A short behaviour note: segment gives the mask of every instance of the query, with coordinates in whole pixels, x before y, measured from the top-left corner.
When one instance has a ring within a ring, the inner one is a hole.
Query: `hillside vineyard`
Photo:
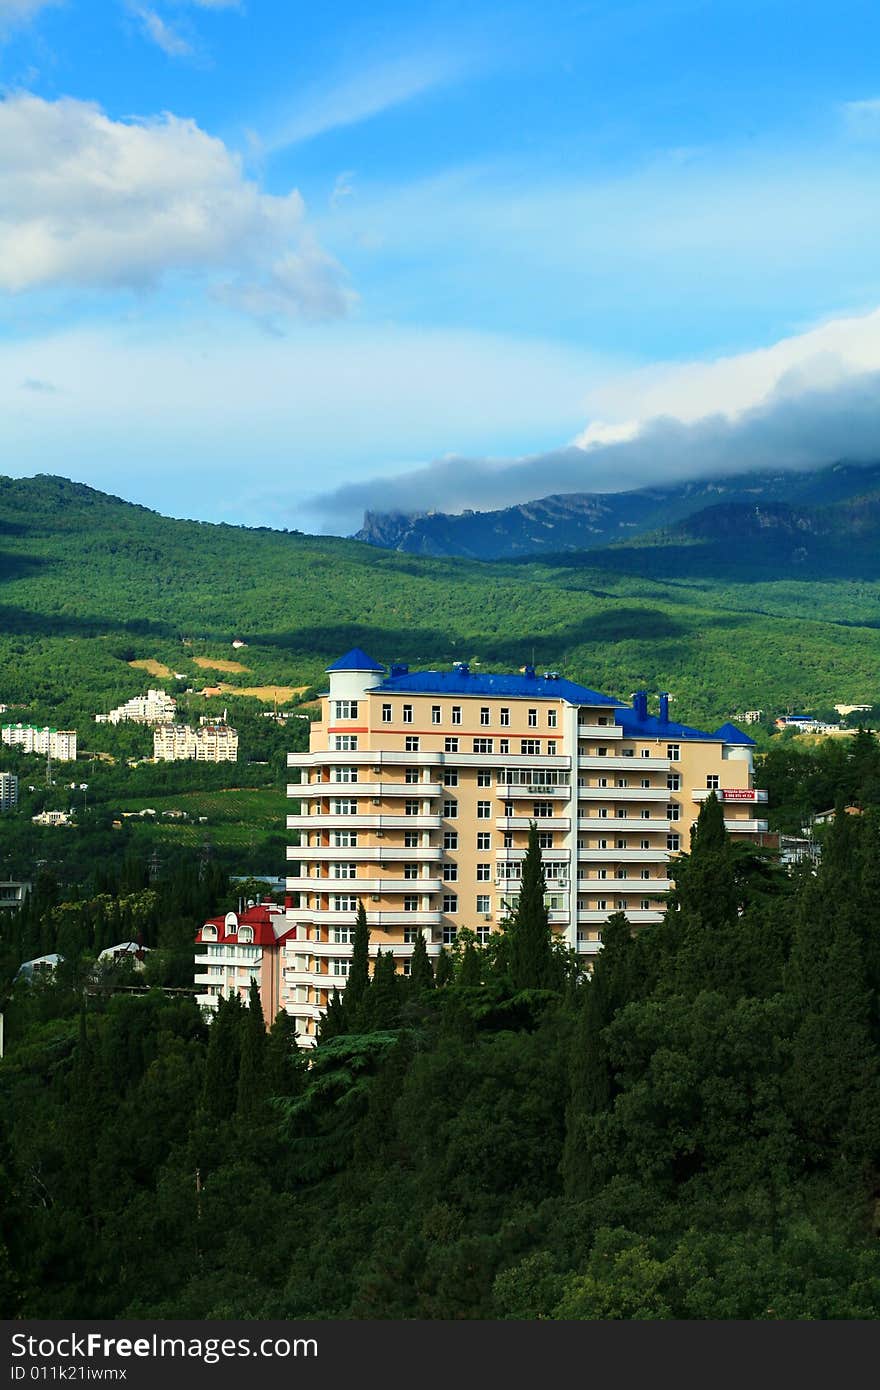
[[[670,881],[669,859],[688,845],[690,828],[711,790],[723,801],[725,824],[732,834],[760,841],[768,824],[754,813],[767,794],[753,787],[752,739],[728,723],[711,734],[670,720],[666,696],[652,715],[645,692],[637,693],[631,706],[530,666],[515,675],[481,674],[460,662],[450,671],[411,672],[402,663],[386,669],[358,648],[329,666],[329,690],[321,698],[321,718],[312,725],[310,752],[288,756],[301,778],[287,788],[299,810],[290,815],[288,906],[274,927],[281,965],[261,970],[261,989],[274,986],[267,1017],[281,1007],[294,1017],[301,1040],[311,1045],[331,992],[346,985],[358,902],[365,905],[373,953],[390,950],[406,975],[418,935],[423,935],[433,958],[466,926],[484,943],[515,907],[530,824],[538,825],[551,926],[570,948],[588,958],[600,951],[600,931],[613,912],[623,911],[634,926],[660,922]],[[217,982],[199,1002],[215,1008],[222,986]]]

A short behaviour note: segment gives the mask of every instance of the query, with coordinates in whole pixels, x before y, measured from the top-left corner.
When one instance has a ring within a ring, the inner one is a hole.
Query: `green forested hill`
[[[514,669],[533,657],[593,686],[626,696],[640,683],[672,689],[678,718],[717,722],[744,703],[772,707],[874,699],[880,654],[880,584],[873,580],[743,576],[736,584],[708,575],[624,573],[598,561],[595,553],[527,563],[487,563],[414,557],[345,540],[174,520],[60,478],[41,476],[25,480],[0,479],[0,701],[27,706],[30,714],[60,723],[84,721],[153,681],[126,662],[153,658],[195,685],[218,679],[243,688],[271,683],[311,687],[329,661],[356,642],[386,661],[398,657],[420,665],[463,658]],[[238,659],[247,671],[217,673],[194,664],[196,659]],[[235,636],[249,643],[241,653],[230,648]]]

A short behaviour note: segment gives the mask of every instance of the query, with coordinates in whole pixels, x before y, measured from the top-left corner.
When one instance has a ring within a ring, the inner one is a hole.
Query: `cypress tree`
[[[264,1066],[266,1047],[266,1032],[259,987],[255,979],[250,984],[248,1006],[241,1023],[241,1053],[239,1069],[237,1097],[237,1114],[243,1118],[252,1118],[259,1109],[265,1086]]]
[[[452,959],[445,946],[441,946],[435,973],[435,984],[438,989],[444,987],[452,981],[454,970]]]
[[[243,1008],[238,994],[220,998],[215,1017],[210,1027],[202,1099],[202,1111],[209,1120],[220,1120],[230,1116],[236,1108],[242,1039],[241,1030]]]
[[[517,906],[506,928],[509,966],[512,983],[515,990],[551,988],[554,981],[552,938],[548,912],[544,902],[546,887],[536,822],[532,821],[530,825],[528,845],[523,864],[522,879]]]
[[[299,1093],[305,1067],[305,1060],[298,1043],[295,1020],[282,1009],[277,1015],[267,1036],[265,1058],[265,1089],[269,1096],[290,1096]],[[338,999],[338,990],[333,993]]]
[[[369,940],[370,936],[364,904],[359,899],[357,912],[350,971],[347,979],[343,1002],[346,1023],[350,1026],[369,986]]]
[[[399,982],[396,970],[395,958],[391,952],[384,953],[380,950],[377,954],[372,981],[364,998],[361,1011],[366,1031],[380,1031],[396,1027],[399,1022]]]
[[[327,1008],[318,1025],[318,1043],[323,1043],[346,1032],[346,1020],[351,1017],[346,1010],[338,989],[334,988],[330,995]]]
[[[433,989],[435,982],[433,969],[428,955],[424,934],[420,931],[416,938],[413,951],[410,978],[410,990],[416,996],[427,989]]]
[[[457,982],[464,986],[478,986],[482,984],[482,963],[480,954],[473,941],[468,941],[462,954],[458,969]]]

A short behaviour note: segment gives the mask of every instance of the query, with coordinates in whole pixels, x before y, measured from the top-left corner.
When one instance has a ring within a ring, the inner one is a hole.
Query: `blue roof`
[[[562,678],[549,678],[537,675],[477,673],[472,670],[467,673],[454,669],[450,671],[426,671],[397,675],[385,680],[377,689],[384,692],[473,696],[478,695],[514,698],[560,699],[576,705],[602,706],[623,708],[622,702]]]
[[[367,671],[384,672],[386,668],[372,659],[363,649],[356,647],[340,658],[327,668],[326,672],[353,671]]]
[[[647,715],[643,718],[639,718],[637,710],[626,706],[618,712],[614,721],[623,727],[625,734],[630,737],[638,735],[655,738],[665,738],[711,740],[717,736],[674,721],[663,721],[656,715]]]
[[[720,737],[726,744],[734,744],[748,746],[757,746],[756,741],[746,734],[731,722],[726,722],[715,731],[715,737]]]

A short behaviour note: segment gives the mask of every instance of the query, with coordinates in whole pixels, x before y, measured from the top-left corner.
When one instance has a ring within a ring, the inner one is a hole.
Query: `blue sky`
[[[0,0],[0,384],[5,472],[60,472],[179,516],[350,531],[364,506],[491,506],[567,487],[616,487],[686,468],[823,461],[818,452],[876,454],[873,414],[853,423],[853,390],[880,368],[880,182],[880,10],[853,0],[631,0],[529,4],[303,4],[253,0]],[[674,448],[656,449],[658,421],[675,424]]]

